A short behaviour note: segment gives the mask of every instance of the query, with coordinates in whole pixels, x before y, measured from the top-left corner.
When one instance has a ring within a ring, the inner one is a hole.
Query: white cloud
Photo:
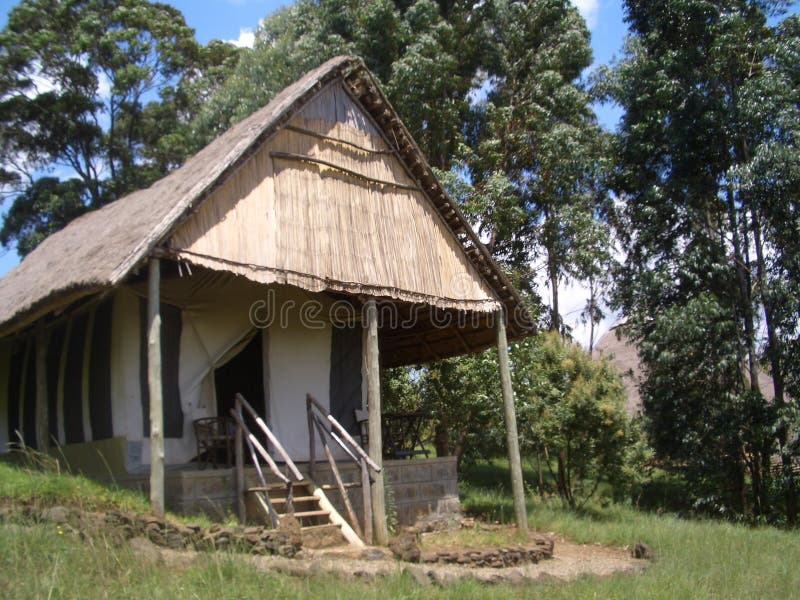
[[[600,0],[572,0],[572,2],[582,15],[586,21],[589,28],[591,31],[596,26],[599,14],[600,4]]]
[[[255,40],[255,31],[250,28],[240,28],[239,35],[238,39],[227,40],[227,42],[232,44],[238,47],[243,47],[252,48],[254,44]]]

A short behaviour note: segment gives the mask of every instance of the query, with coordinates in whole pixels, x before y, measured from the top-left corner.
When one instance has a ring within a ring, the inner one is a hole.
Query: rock
[[[414,565],[412,566],[408,566],[403,569],[403,572],[409,576],[418,584],[424,586],[429,586],[432,582],[432,580],[428,570],[419,566]]]
[[[388,545],[393,554],[400,560],[416,563],[420,562],[421,556],[421,551],[415,535],[410,531],[390,540]]]
[[[361,552],[360,557],[363,560],[373,561],[376,560],[381,560],[387,558],[386,553],[378,548],[372,547],[368,547]]]
[[[62,506],[54,506],[45,509],[41,512],[39,517],[41,521],[62,524],[68,521],[71,515],[70,510]]]
[[[280,518],[278,529],[278,531],[285,535],[287,542],[293,546],[298,550],[303,546],[303,537],[301,525],[297,518],[292,514],[286,514]]]
[[[640,559],[650,560],[655,556],[650,546],[641,542],[636,542],[631,551],[631,555],[633,558]]]
[[[505,575],[506,581],[513,585],[522,585],[528,582],[528,578],[521,570],[517,569],[510,569]]]

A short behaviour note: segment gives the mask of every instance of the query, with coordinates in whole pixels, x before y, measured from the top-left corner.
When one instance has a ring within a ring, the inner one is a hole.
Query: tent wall
[[[359,323],[349,327],[333,327],[331,332],[330,401],[330,412],[351,434],[357,440],[360,433],[355,417],[355,410],[364,408],[362,377],[362,341],[363,333],[362,328]]]
[[[265,371],[253,375],[264,379],[269,404],[265,412],[268,422],[294,459],[308,460],[308,436],[304,396],[310,392],[326,407],[330,406],[330,389],[334,387],[343,421],[352,410],[351,404],[361,403],[360,328],[337,332],[323,317],[332,301],[324,295],[311,294],[289,286],[262,286],[239,277],[202,270],[195,275],[162,281],[162,303],[166,306],[163,345],[165,364],[172,362],[174,389],[165,396],[165,423],[173,422],[166,427],[165,456],[167,464],[186,463],[197,454],[191,421],[217,413],[213,371],[233,358],[258,331],[254,322],[264,327]],[[48,400],[52,436],[65,445],[124,437],[128,446],[127,468],[133,472],[149,463],[148,411],[141,373],[146,360],[141,333],[143,318],[139,309],[147,286],[139,284],[118,288],[108,299],[50,328],[47,360]],[[35,431],[35,345],[32,337],[4,343],[0,349],[0,440],[4,451],[16,428],[28,434]],[[321,308],[320,315],[309,318],[305,311],[310,302]],[[254,306],[258,308],[259,319],[254,318]],[[317,458],[325,458],[321,447]],[[332,355],[337,366],[332,372]]]

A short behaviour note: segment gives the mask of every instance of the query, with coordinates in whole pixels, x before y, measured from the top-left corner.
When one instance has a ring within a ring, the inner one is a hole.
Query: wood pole
[[[41,320],[36,329],[35,349],[36,395],[35,399],[36,441],[38,451],[46,453],[49,447],[49,425],[47,379],[46,359],[47,355],[48,335]]]
[[[352,528],[360,538],[364,539],[363,533],[349,497],[349,494],[344,486],[338,467],[325,437],[323,427],[319,421],[315,420],[316,427],[319,431],[320,438],[336,484],[342,501],[345,506]]]
[[[316,432],[314,426],[312,401],[308,394],[306,399],[307,415],[307,421],[309,436],[309,473],[312,481],[316,482],[316,438]]]
[[[371,488],[367,462],[362,458],[359,462],[361,470],[362,492],[362,498],[364,514],[364,542],[369,545],[373,545],[373,521],[371,495]]]
[[[369,454],[373,462],[382,468],[381,400],[380,391],[380,372],[378,334],[378,314],[376,300],[370,297],[365,304],[366,332],[366,342],[364,346],[367,381]],[[383,471],[376,473],[371,490],[374,544],[382,546],[388,545],[388,532],[385,501],[384,476]]]
[[[514,509],[518,531],[523,534],[527,534],[528,529],[521,464],[513,391],[511,380],[510,365],[504,311],[500,310],[495,313],[497,324],[497,340],[499,364],[508,450]]]
[[[240,524],[244,524],[246,520],[245,487],[244,462],[244,437],[241,414],[241,403],[237,397],[235,400],[235,413],[241,417],[236,424],[235,437],[235,459],[237,503],[237,513]]]
[[[150,420],[150,492],[151,510],[157,517],[163,517],[165,508],[164,495],[164,453],[161,343],[160,292],[160,262],[158,258],[149,258],[148,304],[148,373]]]

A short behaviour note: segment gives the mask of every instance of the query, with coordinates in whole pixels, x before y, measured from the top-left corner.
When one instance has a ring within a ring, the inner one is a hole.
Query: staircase
[[[295,521],[299,526],[304,546],[311,548],[327,547],[346,543],[358,547],[364,547],[364,541],[372,542],[372,509],[369,470],[378,473],[382,470],[353,439],[327,409],[308,393],[306,398],[309,433],[309,467],[311,478],[304,476],[264,421],[241,394],[236,394],[234,408],[230,412],[237,425],[235,443],[237,482],[245,482],[244,467],[244,442],[247,445],[260,485],[248,488],[237,483],[237,502],[240,520],[258,520],[271,527],[279,527]],[[360,467],[361,481],[343,483],[329,444],[329,439],[337,444],[345,454]],[[315,446],[318,433],[336,485],[317,486],[313,480],[315,473]],[[349,487],[361,487],[364,510],[364,528],[363,533],[348,493]],[[246,422],[245,413],[263,433],[277,456],[284,464],[284,473],[259,439],[251,431]],[[325,495],[324,489],[338,490],[349,517],[349,522],[342,517]],[[275,478],[269,483],[261,466],[259,455]]]
[[[310,548],[324,548],[348,544],[362,546],[363,543],[330,503],[321,488],[317,487],[312,481],[307,479],[292,484],[292,500],[291,507],[287,495],[287,486],[283,483],[273,483],[248,489],[246,504],[248,520],[259,521],[268,525],[274,525],[270,514],[270,505],[279,524],[289,515],[293,515],[300,527],[304,546]]]

